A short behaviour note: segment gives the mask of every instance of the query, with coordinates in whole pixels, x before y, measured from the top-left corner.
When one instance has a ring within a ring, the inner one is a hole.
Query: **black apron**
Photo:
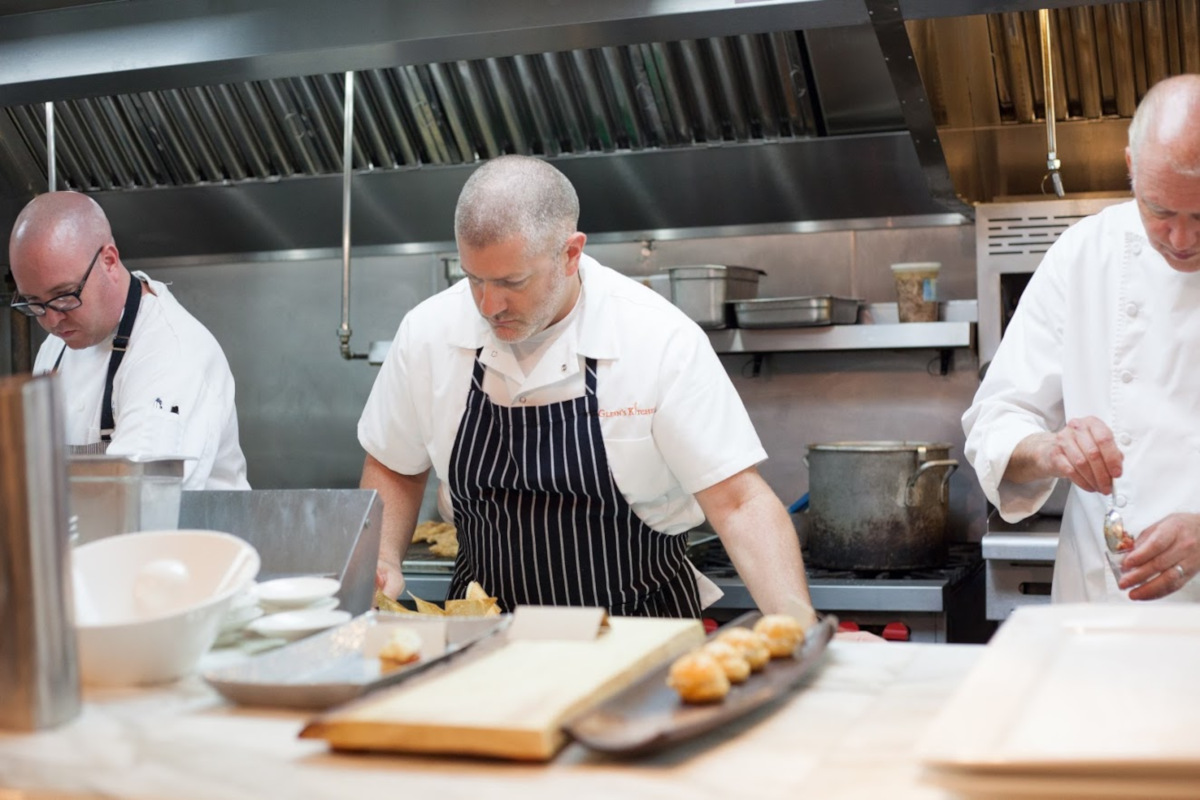
[[[469,582],[476,579],[508,612],[521,604],[599,606],[618,616],[699,617],[701,609],[695,577],[685,555],[687,536],[655,532],[636,515],[618,489],[609,470],[598,411],[595,359],[586,359],[586,395],[568,401],[533,407],[503,407],[492,403],[483,389],[484,367],[477,352],[465,411],[458,429],[449,464],[449,484],[460,547],[448,597],[462,597]]]
[[[101,410],[100,433],[101,441],[87,445],[67,445],[68,455],[102,455],[106,453],[115,429],[112,395],[115,376],[124,357],[140,306],[143,282],[131,274],[124,312],[113,340],[112,350],[108,364]],[[57,372],[67,348],[65,343],[56,360],[51,372]]]

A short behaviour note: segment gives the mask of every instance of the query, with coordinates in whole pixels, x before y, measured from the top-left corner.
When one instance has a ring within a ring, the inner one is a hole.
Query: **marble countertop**
[[[980,646],[834,641],[818,671],[787,698],[702,737],[647,757],[626,761],[570,745],[548,764],[523,764],[455,758],[330,753],[324,742],[296,738],[308,717],[305,713],[231,706],[196,676],[167,687],[132,690],[85,690],[81,716],[58,729],[32,734],[0,734],[0,800],[54,797],[201,800],[258,800],[262,798],[438,798],[442,800],[529,800],[539,798],[722,798],[945,798],[950,795],[922,782],[913,747],[932,719],[984,651]]]

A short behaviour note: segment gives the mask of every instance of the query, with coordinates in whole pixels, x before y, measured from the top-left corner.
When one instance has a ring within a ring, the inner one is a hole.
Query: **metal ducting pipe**
[[[354,100],[354,72],[348,70],[345,74],[344,134],[342,162],[343,180],[342,205],[343,210],[342,229],[342,319],[339,331],[341,356],[345,359],[360,359],[368,357],[366,353],[352,353],[350,346],[351,331],[350,322],[350,233],[351,211],[351,182],[353,166],[353,122]]]

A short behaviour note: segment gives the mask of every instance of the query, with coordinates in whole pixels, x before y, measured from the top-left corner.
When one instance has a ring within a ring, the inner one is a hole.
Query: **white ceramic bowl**
[[[86,685],[121,686],[172,681],[190,673],[218,636],[220,624],[235,595],[248,588],[258,573],[261,559],[252,544],[229,534],[198,529],[120,534],[83,545],[73,549],[73,582],[81,677]]]

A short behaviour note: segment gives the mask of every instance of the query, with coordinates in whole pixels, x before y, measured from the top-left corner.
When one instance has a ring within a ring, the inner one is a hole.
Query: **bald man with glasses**
[[[16,219],[9,244],[9,259],[16,288],[11,307],[34,318],[50,334],[40,348],[33,372],[58,372],[64,389],[67,444],[72,454],[101,453],[135,456],[186,456],[184,489],[248,489],[245,458],[240,447],[234,397],[234,381],[222,349],[210,332],[178,303],[164,284],[124,267],[103,209],[89,197],[75,192],[51,192],[33,199]]]

